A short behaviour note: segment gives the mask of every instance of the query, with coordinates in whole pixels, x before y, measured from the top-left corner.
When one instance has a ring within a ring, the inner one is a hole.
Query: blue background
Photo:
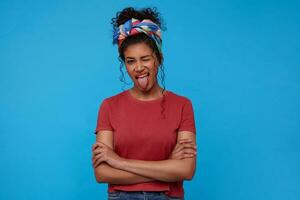
[[[225,200],[233,200],[300,199],[300,71],[299,67],[300,55],[300,5],[299,1],[244,0],[166,1],[78,1],[64,0],[34,1],[0,0],[0,154],[0,199],[20,200],[27,199],[42,200],[59,199],[105,199],[107,185],[96,183],[91,163],[91,146],[95,140],[94,130],[99,106],[103,99],[122,91],[122,84],[118,78],[120,77],[117,47],[112,45],[112,28],[109,22],[116,12],[127,6],[157,6],[166,22],[167,30],[163,34],[166,80],[167,89],[190,98],[193,103],[196,121],[198,150],[197,171],[193,180],[185,183],[186,199]]]

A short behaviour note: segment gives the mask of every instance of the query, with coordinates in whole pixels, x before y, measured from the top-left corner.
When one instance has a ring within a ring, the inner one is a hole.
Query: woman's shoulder
[[[103,101],[110,102],[114,102],[119,101],[119,100],[124,98],[126,94],[127,90],[123,91],[118,93],[105,98]]]
[[[176,92],[175,92],[168,90],[168,95],[169,99],[172,99],[170,100],[182,103],[187,103],[192,101],[187,97],[183,95]]]

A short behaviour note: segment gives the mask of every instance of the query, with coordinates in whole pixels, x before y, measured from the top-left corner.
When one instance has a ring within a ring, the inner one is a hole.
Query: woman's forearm
[[[193,138],[188,141],[182,137],[176,145],[172,152],[168,160],[154,161],[148,161],[128,159],[123,158],[116,154],[111,147],[101,142],[98,142],[93,145],[93,165],[96,170],[95,171],[98,182],[104,182],[120,184],[133,184],[139,182],[159,181],[168,182],[173,182],[183,180],[190,180],[194,175],[196,164],[196,158],[194,138]],[[106,165],[102,164],[106,163]]]
[[[121,164],[118,168],[125,171],[140,175],[141,176],[148,177],[152,179],[167,182],[173,182],[183,180],[191,180],[194,175],[196,162],[196,158],[186,158],[181,160],[177,160],[171,159],[159,161],[147,161],[127,159],[123,159]]]
[[[138,175],[133,173],[118,169],[116,169],[105,163],[102,163],[102,164],[95,168],[94,171],[95,177],[97,181],[97,182],[102,183],[117,184],[121,185],[124,184],[128,185],[129,184],[134,184],[148,182],[154,181],[154,180],[149,178]]]

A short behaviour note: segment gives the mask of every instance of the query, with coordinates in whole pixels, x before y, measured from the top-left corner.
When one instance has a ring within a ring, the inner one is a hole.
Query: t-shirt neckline
[[[129,89],[125,91],[125,94],[132,100],[139,103],[152,103],[161,101],[163,98],[163,96],[160,97],[156,99],[148,100],[141,100],[136,98],[131,94],[130,89]],[[164,94],[165,98],[168,94],[170,92],[167,90],[165,90]]]

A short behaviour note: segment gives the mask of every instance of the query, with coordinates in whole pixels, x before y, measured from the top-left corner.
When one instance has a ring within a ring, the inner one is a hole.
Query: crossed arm
[[[178,133],[178,137],[177,144],[170,155],[169,159],[160,161],[149,161],[126,159],[119,156],[113,151],[113,135],[111,131],[98,131],[96,142],[93,146],[93,159],[94,173],[97,181],[113,184],[133,184],[154,181],[174,182],[181,180],[191,180],[194,174],[196,166],[196,162],[195,149],[196,149],[195,134],[187,131],[182,131]]]

